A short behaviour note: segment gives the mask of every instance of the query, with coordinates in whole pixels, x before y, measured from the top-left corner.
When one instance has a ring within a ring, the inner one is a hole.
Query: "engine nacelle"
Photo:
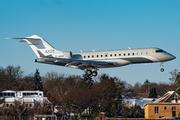
[[[72,59],[72,52],[63,52],[64,56],[64,58]]]

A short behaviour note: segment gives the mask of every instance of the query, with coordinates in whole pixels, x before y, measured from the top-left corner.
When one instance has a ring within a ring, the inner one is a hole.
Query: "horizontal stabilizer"
[[[40,38],[4,38],[7,39],[22,39],[18,42],[26,42],[26,39],[29,40],[42,40]]]

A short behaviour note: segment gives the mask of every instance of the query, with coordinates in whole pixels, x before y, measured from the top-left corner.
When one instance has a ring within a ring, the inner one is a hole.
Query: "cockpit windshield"
[[[160,49],[159,49],[155,51],[157,52],[155,53],[164,52],[164,53],[166,52]]]

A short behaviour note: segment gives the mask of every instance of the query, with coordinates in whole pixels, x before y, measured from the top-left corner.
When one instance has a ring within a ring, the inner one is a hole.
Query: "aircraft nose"
[[[172,55],[172,60],[175,59],[176,59],[176,57]]]
[[[170,54],[169,59],[170,60],[176,59],[176,57],[175,56]]]

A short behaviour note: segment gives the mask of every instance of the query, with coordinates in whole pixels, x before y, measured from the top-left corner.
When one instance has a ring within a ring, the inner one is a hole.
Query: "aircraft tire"
[[[98,75],[97,71],[93,71],[92,74],[92,76],[97,76]]]
[[[92,75],[92,71],[91,70],[87,70],[87,72],[85,72],[89,75]]]
[[[164,69],[162,68],[159,70],[162,72],[164,72]]]

